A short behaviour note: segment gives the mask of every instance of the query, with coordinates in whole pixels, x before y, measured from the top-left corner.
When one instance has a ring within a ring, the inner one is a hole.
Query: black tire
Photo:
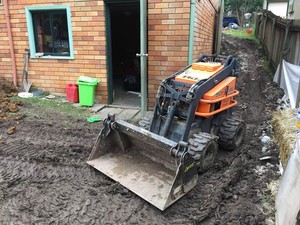
[[[239,147],[242,143],[246,132],[246,127],[244,121],[240,119],[230,117],[232,118],[225,118],[221,126],[218,134],[219,136],[219,144],[223,149],[228,151],[232,151]]]
[[[196,162],[196,164],[198,167],[198,172],[199,174],[203,172],[208,170],[213,164],[218,150],[218,145],[215,136],[211,135],[207,133],[200,132],[198,133],[193,135],[189,140],[190,147],[188,151],[189,154],[193,157]]]

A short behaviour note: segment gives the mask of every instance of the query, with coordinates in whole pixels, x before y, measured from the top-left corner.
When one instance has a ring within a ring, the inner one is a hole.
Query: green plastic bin
[[[85,106],[93,106],[94,102],[95,95],[95,91],[96,87],[99,82],[100,81],[95,78],[92,78],[84,76],[80,76],[77,81],[77,84],[79,88],[79,101],[80,105]]]

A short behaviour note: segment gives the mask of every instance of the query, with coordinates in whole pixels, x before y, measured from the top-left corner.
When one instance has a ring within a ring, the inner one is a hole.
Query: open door
[[[140,107],[141,99],[141,77],[140,60],[135,54],[140,51],[140,5],[139,0],[132,0],[128,1],[106,1],[106,14],[107,46],[108,70],[108,78],[109,104],[121,105],[125,106]]]

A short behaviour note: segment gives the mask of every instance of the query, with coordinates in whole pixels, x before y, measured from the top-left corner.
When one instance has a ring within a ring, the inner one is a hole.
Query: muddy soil
[[[13,120],[16,121],[20,120],[24,118],[23,114],[18,113],[19,109],[18,105],[19,106],[22,106],[23,104],[21,101],[17,100],[11,100],[11,96],[12,97],[17,95],[17,91],[13,84],[4,79],[0,79],[0,128],[3,121]],[[8,128],[7,129],[6,131],[8,135],[9,135],[14,133],[16,129],[16,126],[12,126]],[[3,142],[1,135],[0,136],[0,142]]]
[[[235,111],[235,115],[244,119],[247,125],[247,131],[244,143],[240,148],[233,152],[220,151],[215,165],[207,172],[199,177],[197,186],[185,196],[162,213],[157,209],[109,178],[87,165],[86,161],[101,126],[99,123],[90,124],[83,120],[65,118],[63,114],[44,112],[40,115],[33,117],[29,116],[20,121],[1,121],[0,135],[5,142],[0,142],[0,224],[153,224],[231,224],[235,225],[256,224],[274,224],[274,201],[267,184],[279,177],[276,166],[277,160],[269,161],[259,161],[260,156],[271,155],[276,159],[278,151],[273,143],[263,144],[259,138],[262,134],[272,136],[272,129],[270,125],[271,113],[276,107],[276,101],[282,93],[271,83],[271,77],[263,70],[263,55],[261,49],[253,41],[237,39],[224,36],[222,54],[230,54],[241,58],[241,73],[238,80],[238,89],[241,93],[238,99],[239,103]],[[35,105],[26,104],[21,108],[33,113]],[[16,125],[16,132],[11,135],[6,134],[6,129]],[[67,119],[69,123],[63,123]]]

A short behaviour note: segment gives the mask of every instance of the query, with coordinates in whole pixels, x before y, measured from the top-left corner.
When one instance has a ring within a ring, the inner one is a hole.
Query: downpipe
[[[11,26],[9,12],[8,4],[8,0],[4,0],[4,7],[6,22],[8,37],[9,41],[9,45],[11,57],[12,66],[13,80],[14,86],[17,87],[17,77],[16,62],[14,50],[13,41]]]
[[[190,20],[189,37],[189,41],[188,58],[188,64],[192,64],[193,58],[193,49],[194,43],[193,45],[194,37],[194,31],[195,15],[195,0],[191,0],[190,3]]]

